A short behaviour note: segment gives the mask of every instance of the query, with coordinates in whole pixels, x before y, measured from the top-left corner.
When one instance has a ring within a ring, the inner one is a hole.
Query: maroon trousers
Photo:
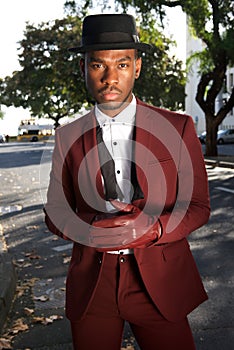
[[[175,323],[167,321],[160,313],[151,300],[144,286],[133,254],[125,255],[107,254],[104,263],[102,275],[93,299],[83,319],[76,323],[72,322],[71,326],[74,350],[120,350],[125,320],[129,322],[134,335],[141,349],[142,350],[195,350],[194,341],[187,318],[179,322]],[[157,273],[157,267],[155,267],[155,273]]]

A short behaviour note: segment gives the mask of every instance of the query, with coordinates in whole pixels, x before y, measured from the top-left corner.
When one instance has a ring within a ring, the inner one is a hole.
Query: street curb
[[[7,253],[1,253],[0,256],[0,282],[1,280],[0,287],[0,335],[2,331],[8,315],[8,313],[11,307],[15,292],[16,289],[17,277],[16,273],[15,268]]]
[[[230,168],[232,169],[234,168],[234,164],[233,162],[223,161],[225,160],[211,159],[205,159],[205,164],[208,165],[212,166],[213,168],[218,167]]]

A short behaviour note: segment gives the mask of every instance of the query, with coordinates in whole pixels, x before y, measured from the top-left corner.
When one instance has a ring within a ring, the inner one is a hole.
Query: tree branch
[[[201,108],[204,112],[204,114],[207,110],[207,104],[204,98],[206,91],[206,89],[210,82],[211,81],[213,80],[213,75],[210,71],[209,73],[203,73],[201,77],[200,81],[197,88],[196,99],[197,102]]]
[[[233,87],[232,92],[229,98],[220,109],[217,114],[216,117],[218,125],[222,122],[227,115],[232,109],[234,105],[234,89]]]
[[[212,19],[213,17],[213,36],[219,43],[221,39],[221,37],[220,39],[219,26],[219,6],[217,1],[215,0],[209,0],[209,4],[210,3],[212,8],[213,14]]]
[[[163,1],[160,1],[161,5],[169,7],[173,8],[172,7],[180,6],[182,5],[181,1],[177,0],[179,1],[170,1],[164,0],[166,1],[161,0]]]
[[[225,77],[225,73],[227,68],[225,57],[222,58],[217,64],[212,74],[213,78],[213,82],[207,94],[207,100],[209,104],[209,101],[214,101],[218,95],[222,88],[224,83]]]

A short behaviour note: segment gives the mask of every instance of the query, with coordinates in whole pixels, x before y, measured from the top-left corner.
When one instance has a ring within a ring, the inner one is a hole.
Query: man
[[[54,154],[47,203],[45,207],[46,223],[52,232],[64,238],[74,241],[72,256],[67,279],[66,302],[66,314],[71,323],[74,349],[79,350],[99,349],[106,350],[120,350],[124,321],[128,321],[141,350],[191,350],[196,348],[186,316],[207,298],[186,238],[190,233],[206,223],[210,213],[207,177],[200,145],[191,117],[146,105],[133,95],[134,82],[140,75],[142,60],[138,52],[149,50],[149,46],[139,41],[133,16],[116,14],[87,16],[83,22],[82,45],[71,50],[83,54],[79,64],[88,90],[96,102],[95,108],[85,116],[57,130]]]

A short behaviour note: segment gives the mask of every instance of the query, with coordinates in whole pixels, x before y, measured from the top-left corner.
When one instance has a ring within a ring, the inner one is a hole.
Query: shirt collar
[[[115,124],[122,123],[133,125],[135,121],[136,107],[136,99],[134,95],[133,96],[132,100],[129,104],[128,103],[126,108],[119,113],[119,114],[112,118],[107,115],[104,113],[99,109],[97,103],[95,106],[95,115],[98,122],[101,128],[105,125],[103,124],[116,122]]]

